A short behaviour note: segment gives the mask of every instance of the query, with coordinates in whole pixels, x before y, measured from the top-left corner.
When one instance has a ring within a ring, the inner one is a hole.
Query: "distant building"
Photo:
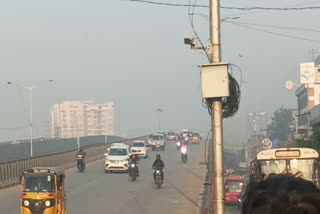
[[[57,138],[73,138],[85,136],[110,135],[114,135],[114,103],[110,102],[102,104],[96,104],[91,101],[68,101],[61,104],[55,104],[52,109],[51,114],[51,131],[52,137]]]
[[[307,63],[302,63],[300,66],[300,76],[301,84],[299,88],[295,92],[296,98],[297,96],[298,106],[296,118],[296,138],[298,139],[305,138],[309,136],[311,127],[310,120],[316,121],[315,114],[313,112],[313,118],[310,117],[311,112],[316,106],[320,104],[320,67],[319,62],[320,57],[319,56],[315,62]]]
[[[249,137],[256,136],[261,136],[266,137],[267,129],[267,122],[268,124],[267,113],[265,112],[255,112],[253,113],[249,113],[248,115],[249,133]]]

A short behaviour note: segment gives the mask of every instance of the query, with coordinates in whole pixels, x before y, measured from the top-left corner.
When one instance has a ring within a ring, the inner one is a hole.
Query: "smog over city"
[[[286,214],[293,210],[298,213],[320,213],[319,155],[320,149],[320,1],[304,0],[237,0],[60,0],[44,0],[22,1],[0,1],[0,60],[1,64],[0,99],[0,214],[17,214],[47,213],[54,214],[116,213],[191,214],[247,214],[251,213],[270,214],[268,210]]]

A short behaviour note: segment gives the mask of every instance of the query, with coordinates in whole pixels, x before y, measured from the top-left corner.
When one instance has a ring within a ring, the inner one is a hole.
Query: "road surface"
[[[67,184],[66,182],[68,214],[85,214],[89,213],[96,214],[106,213],[115,214],[129,213],[134,214],[196,214],[200,212],[201,202],[201,194],[203,190],[203,184],[205,173],[205,165],[199,165],[203,161],[204,145],[190,145],[189,152],[189,160],[186,165],[181,162],[181,158],[173,142],[168,144],[165,151],[153,152],[149,149],[149,158],[139,162],[140,176],[135,183],[128,180],[128,174],[122,174],[118,173],[108,174],[104,174],[104,161],[100,160],[87,164],[87,168],[83,173],[79,173],[72,169],[67,171]],[[16,214],[20,213],[20,187],[16,186],[11,188],[0,191],[0,214]],[[152,164],[157,153],[161,154],[165,164],[165,181],[161,189],[156,189],[153,183],[152,168]]]

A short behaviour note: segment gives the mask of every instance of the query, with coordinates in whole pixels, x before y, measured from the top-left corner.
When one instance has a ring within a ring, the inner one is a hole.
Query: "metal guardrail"
[[[0,162],[0,189],[8,188],[8,187],[19,184],[20,178],[25,170],[34,167],[61,167],[65,169],[75,167],[76,165],[76,157],[77,149],[67,151],[39,156],[37,157],[21,159],[9,161]],[[86,163],[97,160],[103,158],[107,148],[112,144],[104,143],[106,144],[100,144],[87,146],[83,148],[86,153]],[[127,144],[135,140],[147,140],[147,136],[140,137],[118,141],[119,142]]]

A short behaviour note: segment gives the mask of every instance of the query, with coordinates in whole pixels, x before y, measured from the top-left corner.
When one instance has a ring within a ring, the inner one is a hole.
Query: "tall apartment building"
[[[51,114],[51,133],[53,138],[73,138],[85,136],[110,135],[114,134],[114,102],[109,102],[102,104],[96,104],[91,101],[68,101],[61,104],[55,104],[52,109]]]

